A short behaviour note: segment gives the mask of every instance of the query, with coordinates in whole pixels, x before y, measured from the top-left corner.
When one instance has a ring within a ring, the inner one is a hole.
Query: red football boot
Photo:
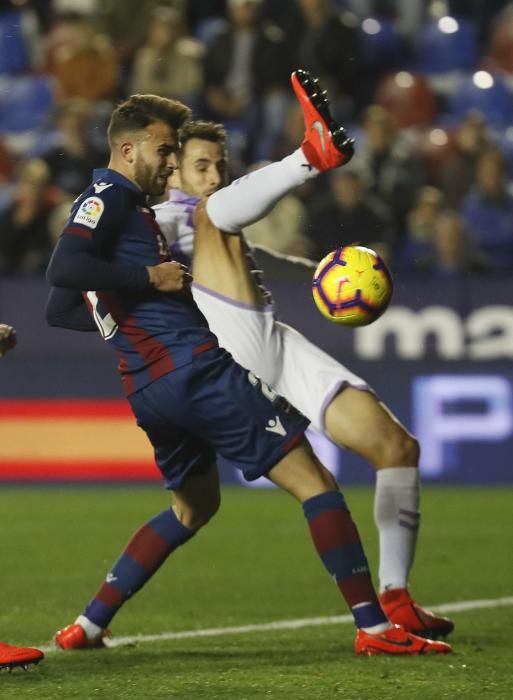
[[[344,128],[337,124],[332,117],[326,91],[322,90],[317,79],[313,79],[307,71],[299,69],[292,73],[291,78],[293,88],[303,112],[305,124],[305,136],[301,147],[310,165],[320,171],[324,171],[341,166],[349,161],[354,153],[354,139],[349,138]]]
[[[449,653],[453,650],[450,645],[444,642],[440,642],[420,637],[409,632],[396,624],[390,629],[378,634],[370,634],[360,629],[357,632],[355,643],[355,653],[369,656],[382,654],[391,655],[397,655],[416,656],[428,654],[436,654]]]
[[[454,623],[448,618],[436,615],[418,605],[411,597],[407,589],[394,589],[383,592],[380,597],[382,607],[389,620],[394,624],[400,625],[410,632],[416,635],[433,639],[440,637],[445,637],[454,630]]]
[[[44,654],[40,650],[33,648],[19,647],[0,642],[0,669],[6,669],[10,671],[16,667],[21,667],[27,670],[27,667],[32,664],[36,665],[44,658]]]
[[[110,635],[106,629],[99,637],[92,639],[88,639],[84,630],[78,623],[73,623],[60,630],[55,634],[54,639],[57,646],[64,650],[76,650],[102,648],[105,647],[104,638]]]

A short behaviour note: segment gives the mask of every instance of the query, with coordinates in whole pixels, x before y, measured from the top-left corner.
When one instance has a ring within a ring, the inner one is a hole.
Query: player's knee
[[[319,476],[323,487],[327,490],[338,490],[338,484],[335,478],[331,472],[327,468],[323,466]]]
[[[403,466],[417,466],[419,461],[420,453],[419,441],[405,430],[401,428],[398,428],[390,434],[386,436],[375,458],[375,467],[380,468]]]

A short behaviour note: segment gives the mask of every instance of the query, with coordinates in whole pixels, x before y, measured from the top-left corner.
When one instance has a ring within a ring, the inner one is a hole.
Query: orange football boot
[[[27,670],[27,667],[32,664],[37,665],[44,657],[43,652],[35,648],[19,647],[0,642],[0,669],[6,669],[9,671],[16,667],[21,667]]]
[[[85,631],[79,624],[73,623],[60,630],[55,634],[54,639],[57,646],[64,650],[76,650],[102,648],[105,647],[104,638],[111,635],[106,629],[99,637],[92,639],[87,638]]]
[[[291,83],[302,110],[305,124],[305,136],[301,146],[304,153],[310,165],[320,171],[324,171],[341,166],[349,161],[354,153],[354,139],[349,138],[344,128],[337,124],[332,117],[326,91],[322,90],[317,79],[313,79],[308,72],[302,69],[298,69],[291,74]]]
[[[416,656],[428,654],[436,654],[449,653],[453,650],[449,644],[428,639],[415,635],[407,631],[398,625],[395,625],[390,629],[378,634],[370,634],[360,629],[357,632],[355,643],[355,653],[369,656],[382,654],[391,655],[397,655]]]
[[[380,596],[380,602],[384,612],[392,623],[403,627],[413,634],[431,639],[444,638],[454,630],[454,623],[448,618],[436,615],[418,605],[411,597],[406,588],[385,591]]]

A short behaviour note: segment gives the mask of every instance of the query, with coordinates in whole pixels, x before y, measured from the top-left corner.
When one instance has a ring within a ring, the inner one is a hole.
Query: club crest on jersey
[[[82,202],[73,220],[73,222],[81,224],[91,229],[95,229],[104,211],[104,202],[100,199],[96,197],[90,197]]]

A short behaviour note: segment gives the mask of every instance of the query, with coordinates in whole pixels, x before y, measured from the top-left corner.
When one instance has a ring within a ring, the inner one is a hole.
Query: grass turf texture
[[[100,651],[50,653],[37,669],[0,674],[0,699],[102,698],[106,700],[217,699],[243,700],[247,698],[375,700],[460,698],[466,700],[509,700],[513,695],[511,652],[513,645],[513,607],[455,613],[454,655],[422,659],[360,658],[353,654],[354,627],[350,624],[148,643]],[[198,537],[172,557],[142,592],[123,609],[112,625],[116,636],[229,626],[346,613],[345,605],[315,555],[301,511],[291,498],[275,491],[225,490],[222,511]],[[26,489],[7,488],[0,492],[2,570],[1,574],[0,639],[13,643],[47,645],[56,629],[74,620],[135,528],[168,505],[167,494],[153,487],[142,488]],[[423,519],[417,560],[412,579],[413,592],[424,605],[513,595],[513,565],[511,551],[511,489],[425,489],[422,503]],[[365,489],[348,489],[346,494],[364,541],[373,570],[377,573],[377,541],[372,520],[372,491]]]

